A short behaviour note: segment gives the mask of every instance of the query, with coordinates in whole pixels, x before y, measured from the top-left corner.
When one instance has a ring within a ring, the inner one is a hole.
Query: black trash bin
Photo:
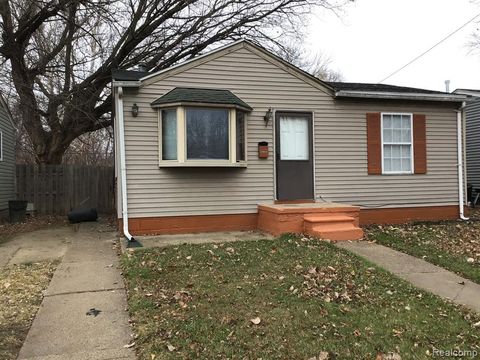
[[[26,211],[28,203],[28,201],[18,200],[11,200],[8,202],[9,206],[9,212],[10,222],[13,223],[19,223],[25,221]]]
[[[97,211],[95,208],[89,208],[85,209],[74,209],[70,211],[67,215],[70,222],[71,223],[76,223],[93,221],[97,221],[98,216]]]

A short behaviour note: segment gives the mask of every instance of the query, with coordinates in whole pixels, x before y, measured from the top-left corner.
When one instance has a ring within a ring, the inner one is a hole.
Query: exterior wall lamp
[[[139,112],[139,108],[137,104],[135,102],[132,106],[131,110],[132,114],[133,117],[137,117]]]
[[[267,127],[269,124],[269,122],[273,120],[273,113],[272,108],[269,108],[266,113],[264,117],[265,126]]]

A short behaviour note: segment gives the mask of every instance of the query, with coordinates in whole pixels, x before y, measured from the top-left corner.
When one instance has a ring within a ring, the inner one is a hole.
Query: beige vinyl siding
[[[467,182],[475,187],[480,189],[480,98],[474,97],[467,102],[466,111],[466,142]]]
[[[151,83],[137,90],[125,88],[124,103],[129,216],[134,217],[253,213],[257,211],[257,203],[274,201],[273,123],[265,127],[263,117],[268,108],[314,112],[315,121],[316,193],[328,200],[371,205],[388,203],[397,206],[416,204],[454,204],[457,190],[455,184],[455,117],[452,109],[422,108],[418,110],[427,114],[429,149],[429,174],[424,176],[392,177],[367,175],[365,112],[370,111],[396,110],[410,111],[411,107],[382,107],[334,101],[326,89],[319,89],[274,64],[247,47],[242,46],[237,49],[187,70],[158,80],[152,79]],[[228,89],[255,109],[247,116],[248,168],[159,168],[157,111],[150,107],[150,103],[175,87],[195,87]],[[268,141],[270,150],[269,159],[258,159],[257,147],[258,141]],[[131,117],[131,106],[136,102],[140,109],[138,117]]]
[[[7,110],[3,108],[3,107],[0,101],[0,130],[3,134],[3,159],[0,163],[0,217],[7,215],[8,205],[8,201],[15,199],[15,185],[14,181],[15,177],[15,165],[14,142],[15,135],[14,134],[14,129],[8,116]]]
[[[453,205],[458,204],[457,173],[456,113],[454,105],[443,105],[437,102],[425,105],[409,102],[397,103],[393,102],[367,101],[358,102],[339,100],[334,112],[316,114],[316,193],[325,200],[355,204],[367,207],[399,207],[445,205]],[[426,114],[427,144],[427,174],[397,175],[367,175],[367,141],[365,116],[366,112],[396,112]]]

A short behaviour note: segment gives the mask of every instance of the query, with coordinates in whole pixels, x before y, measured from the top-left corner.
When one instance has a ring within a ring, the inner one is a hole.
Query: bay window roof
[[[177,87],[151,103],[151,106],[155,108],[161,108],[173,106],[195,105],[218,106],[229,108],[235,108],[249,112],[253,110],[252,107],[239,98],[230,91],[227,90],[215,89],[191,88]]]

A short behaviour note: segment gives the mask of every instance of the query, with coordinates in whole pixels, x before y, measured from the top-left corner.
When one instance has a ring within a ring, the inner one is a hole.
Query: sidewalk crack
[[[102,289],[94,290],[84,290],[76,291],[66,292],[51,294],[46,294],[45,297],[51,297],[64,295],[88,293],[107,292],[111,291],[120,290],[125,290],[125,288],[123,287],[115,287],[111,288]]]

